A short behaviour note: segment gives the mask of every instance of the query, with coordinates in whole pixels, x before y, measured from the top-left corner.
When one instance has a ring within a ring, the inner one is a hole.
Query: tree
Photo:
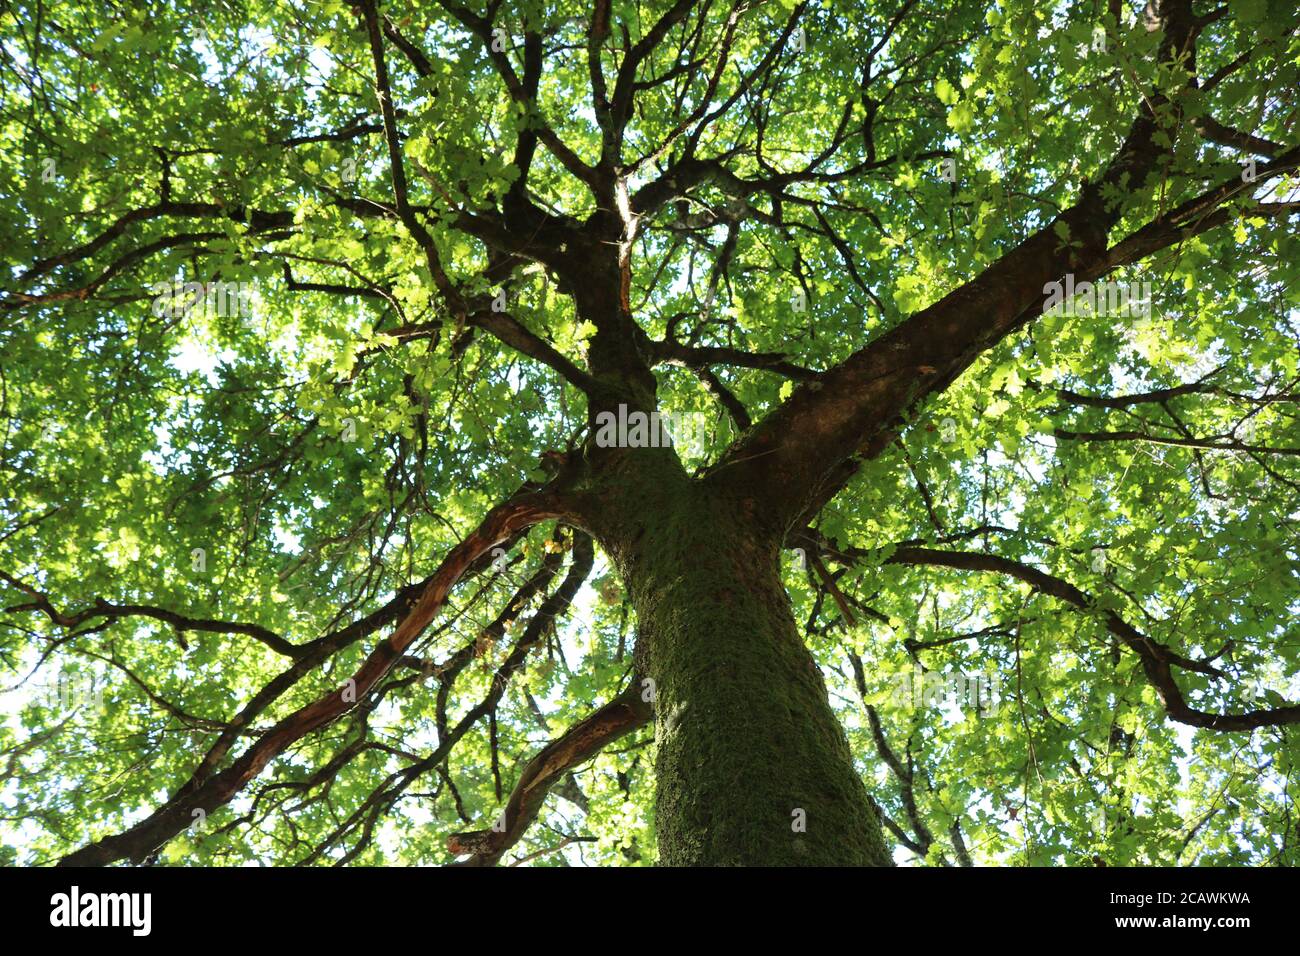
[[[3,732],[8,859],[84,864],[163,862],[656,862],[667,864],[1295,863],[1297,516],[1296,122],[1300,14],[1286,2],[1060,4],[910,0],[456,3],[172,3],[119,8],[67,0],[11,7],[4,22],[3,534],[4,663],[19,704]]]

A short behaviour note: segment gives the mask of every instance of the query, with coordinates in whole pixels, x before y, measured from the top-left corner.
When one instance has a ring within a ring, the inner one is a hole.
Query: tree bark
[[[628,584],[639,621],[638,668],[653,681],[657,751],[656,823],[661,865],[891,865],[891,860],[843,731],[831,709],[821,674],[799,633],[780,576],[780,536],[747,511],[754,505],[698,482],[682,481],[652,507],[653,518],[611,548]]]

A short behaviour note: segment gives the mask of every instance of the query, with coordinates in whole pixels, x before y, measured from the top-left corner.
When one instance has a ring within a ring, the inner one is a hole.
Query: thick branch
[[[1289,705],[1267,710],[1255,710],[1240,714],[1213,714],[1190,707],[1172,674],[1172,667],[1179,667],[1214,676],[1222,676],[1222,672],[1203,661],[1190,660],[1135,629],[1111,610],[1107,609],[1099,613],[1108,630],[1139,656],[1147,679],[1159,696],[1169,718],[1180,723],[1217,731],[1247,731],[1262,727],[1300,723],[1300,705]],[[961,570],[987,571],[1010,575],[1085,612],[1097,612],[1094,600],[1069,582],[1017,561],[981,552],[947,551],[916,547],[899,547],[885,562],[891,564],[940,566]]]
[[[1042,313],[1047,285],[1069,271],[1083,280],[1098,277],[1120,263],[1107,247],[1108,233],[1121,216],[1120,204],[1106,197],[1144,187],[1165,149],[1155,143],[1160,108],[1178,114],[1164,96],[1147,98],[1123,145],[1097,183],[1085,185],[1076,204],[967,283],[873,341],[840,364],[802,386],[737,444],[709,477],[763,498],[782,531],[813,500],[818,499],[838,463],[855,456],[877,454],[884,445],[882,439],[918,401],[947,387],[980,354]],[[1164,2],[1159,9],[1165,33],[1160,59],[1172,60],[1190,51],[1190,11],[1186,2]],[[1175,241],[1181,232],[1157,220],[1143,244],[1142,255]],[[1208,212],[1235,193],[1242,183],[1228,182],[1188,205]],[[1273,175],[1295,164],[1295,149],[1262,169]]]
[[[492,829],[452,835],[448,840],[448,850],[454,854],[470,853],[472,857],[458,865],[471,866],[494,866],[504,853],[519,840],[540,811],[547,793],[572,768],[589,759],[610,743],[649,722],[653,715],[652,707],[644,699],[640,680],[633,679],[628,688],[543,748],[525,767],[515,788]]]
[[[195,808],[209,813],[226,803],[278,755],[296,741],[354,708],[376,685],[430,623],[467,567],[501,540],[519,530],[564,513],[554,494],[528,491],[491,510],[477,529],[451,551],[429,584],[391,636],[377,646],[343,687],[330,692],[279,721],[227,768],[196,787],[182,791],[148,818],[126,831],[97,841],[61,859],[60,865],[103,865],[125,858],[138,863],[152,851],[190,825]]]

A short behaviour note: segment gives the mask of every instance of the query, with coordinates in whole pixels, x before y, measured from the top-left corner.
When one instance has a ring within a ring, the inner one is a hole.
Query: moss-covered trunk
[[[641,626],[640,666],[654,683],[658,749],[656,822],[662,865],[889,865],[889,856],[842,730],[831,709],[822,678],[797,629],[781,580],[779,541],[765,539],[739,503],[715,497],[699,484],[678,485],[673,501],[656,501],[655,516],[620,555]]]

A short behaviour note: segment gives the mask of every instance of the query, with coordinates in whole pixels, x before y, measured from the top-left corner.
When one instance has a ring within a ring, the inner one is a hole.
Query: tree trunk
[[[615,556],[629,584],[640,625],[639,668],[653,682],[658,756],[656,823],[662,865],[891,865],[878,822],[854,764],[846,737],[832,711],[821,675],[799,634],[780,576],[778,535],[762,532],[743,502],[723,497],[704,483],[675,483],[671,500],[654,500],[654,516]]]

